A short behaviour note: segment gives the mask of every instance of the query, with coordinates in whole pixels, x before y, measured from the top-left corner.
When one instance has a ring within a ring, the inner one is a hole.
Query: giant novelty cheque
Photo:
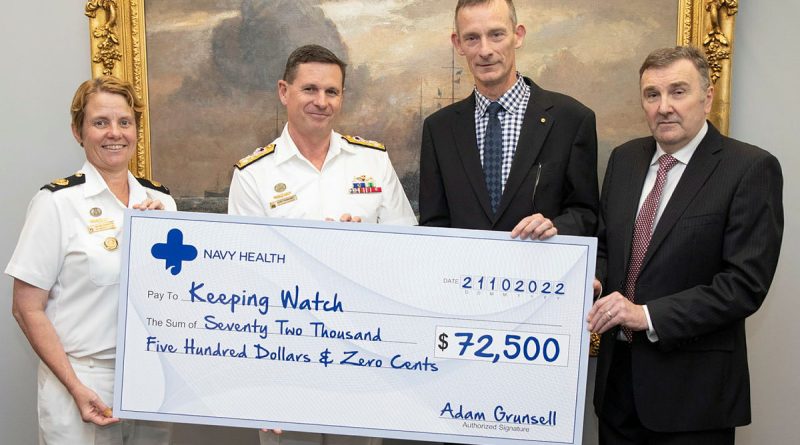
[[[557,236],[545,242],[511,240],[507,233],[464,230],[283,220],[190,213],[128,211],[123,249],[114,413],[118,417],[168,421],[478,444],[581,443],[589,341],[584,322],[590,303],[596,251],[595,238]]]

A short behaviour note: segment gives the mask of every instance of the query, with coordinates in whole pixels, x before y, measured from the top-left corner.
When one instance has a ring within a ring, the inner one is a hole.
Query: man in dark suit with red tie
[[[614,149],[609,160],[601,197],[598,256],[598,273],[607,295],[596,301],[588,316],[588,330],[603,334],[598,362],[594,403],[600,422],[600,444],[734,444],[735,428],[751,422],[745,319],[759,308],[768,292],[777,264],[783,231],[782,176],[778,159],[760,148],[725,137],[705,120],[713,99],[708,62],[696,47],[658,49],[649,55],[640,69],[641,102],[653,137],[639,138]]]
[[[455,12],[456,30],[450,38],[459,55],[464,56],[475,81],[475,89],[472,95],[429,116],[424,122],[420,164],[420,225],[504,231],[511,231],[514,237],[544,239],[557,234],[594,235],[599,197],[596,171],[597,143],[594,112],[569,96],[545,90],[517,72],[515,60],[516,50],[521,47],[526,33],[525,27],[518,23],[512,0],[459,0]]]

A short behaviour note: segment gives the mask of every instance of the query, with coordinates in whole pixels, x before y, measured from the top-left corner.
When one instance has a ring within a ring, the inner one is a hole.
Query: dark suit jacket
[[[778,259],[783,230],[782,175],[778,160],[764,150],[723,136],[709,123],[709,129],[686,168],[654,231],[636,286],[636,303],[647,305],[659,342],[650,343],[645,332],[636,332],[631,347],[633,394],[640,419],[646,428],[662,432],[728,428],[748,424],[750,420],[749,378],[746,352],[745,319],[760,307],[771,283]],[[615,149],[610,157],[603,186],[599,227],[598,272],[606,271],[604,292],[622,291],[630,252],[635,218],[647,170],[655,150],[655,140],[650,137],[631,141]],[[598,363],[594,404],[598,415],[610,417],[615,413],[602,413],[607,380],[615,377],[608,372],[614,347],[626,346],[615,340],[616,329],[603,335]]]
[[[598,206],[597,157],[597,141],[594,112],[572,98],[561,94],[544,90],[525,77],[531,88],[531,95],[524,119],[511,169],[497,213],[493,214],[484,178],[476,137],[474,113],[475,105],[474,94],[429,116],[424,122],[420,166],[420,225],[509,231],[524,217],[539,212],[553,221],[560,234],[591,235],[595,233]],[[533,201],[534,187],[539,168],[541,172]]]

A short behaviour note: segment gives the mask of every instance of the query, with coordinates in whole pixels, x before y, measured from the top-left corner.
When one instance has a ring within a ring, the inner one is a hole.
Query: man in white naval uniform
[[[356,137],[344,136],[333,131],[333,123],[342,105],[346,64],[326,48],[316,45],[307,45],[297,49],[289,56],[283,78],[278,83],[279,98],[287,110],[287,123],[280,137],[267,146],[260,148],[237,163],[231,183],[228,208],[228,214],[322,220],[332,220],[402,225],[415,225],[417,221],[383,145]],[[379,445],[382,439],[375,438],[327,435],[312,433],[287,432],[280,435],[262,432],[260,436],[261,444],[306,445]]]
[[[415,225],[417,221],[383,145],[356,137],[344,136],[333,131],[333,122],[342,106],[345,64],[327,49],[313,44],[296,49],[289,57],[283,79],[278,82],[280,99],[287,109],[288,121],[280,137],[267,146],[260,148],[236,164],[230,189],[228,213],[239,215],[252,215],[320,220],[334,220],[402,225]]]

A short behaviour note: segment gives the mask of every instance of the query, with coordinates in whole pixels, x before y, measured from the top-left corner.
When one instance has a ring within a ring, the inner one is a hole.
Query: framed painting
[[[276,87],[289,52],[302,44],[315,43],[328,47],[348,63],[344,109],[336,125],[337,131],[384,142],[412,204],[416,207],[419,154],[422,120],[433,111],[469,95],[474,86],[468,69],[450,45],[455,1],[395,0],[89,0],[84,7],[89,20],[93,75],[112,74],[131,81],[147,106],[141,126],[137,155],[129,167],[136,175],[155,178],[168,185],[182,210],[224,212],[233,163],[276,138],[285,124],[286,114],[277,97]],[[638,66],[653,48],[689,43],[704,48],[712,64],[716,95],[711,121],[727,133],[734,26],[738,0],[605,0],[534,0],[516,3],[519,22],[529,31],[517,56],[518,69],[546,89],[564,92],[582,101],[596,112],[599,143],[599,166],[601,177],[611,148],[625,141],[648,133],[638,99]]]

